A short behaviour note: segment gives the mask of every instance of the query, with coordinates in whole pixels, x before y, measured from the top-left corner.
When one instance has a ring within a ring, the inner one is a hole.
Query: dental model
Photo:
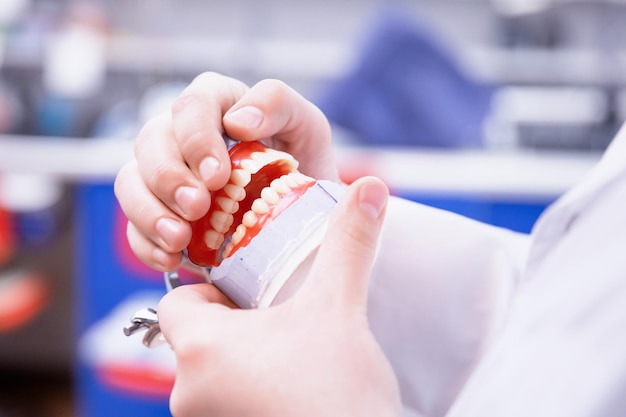
[[[314,253],[322,238],[328,218],[342,192],[340,185],[327,181],[317,181],[297,171],[298,163],[290,154],[268,148],[260,142],[242,142],[233,146],[229,151],[231,162],[231,176],[226,186],[212,194],[212,206],[204,217],[192,223],[192,239],[187,248],[187,254],[191,264],[205,268],[205,277],[242,308],[267,307],[273,303],[281,301],[296,289],[303,277],[304,271],[301,267]],[[288,280],[290,285],[285,289]]]
[[[315,184],[315,180],[297,172],[298,163],[290,154],[265,147],[261,142],[242,142],[231,148],[229,152],[231,163],[231,176],[226,186],[212,194],[213,204],[206,215],[198,221],[192,222],[192,239],[187,249],[189,258],[194,264],[207,267],[218,266],[222,258],[227,258],[238,249],[246,245],[261,231],[264,226],[300,197],[310,187]]]
[[[297,171],[298,163],[290,154],[272,149],[257,141],[236,143],[229,151],[231,162],[231,177],[222,189],[212,192],[212,203],[208,212],[199,220],[192,222],[192,238],[185,252],[191,268],[200,272],[207,282],[211,282],[241,308],[265,308],[283,301],[293,294],[302,283],[324,234],[330,214],[343,192],[342,187],[334,182],[310,178]],[[161,340],[155,311],[140,311],[131,319],[132,325],[124,330],[129,335],[141,329],[149,329],[143,343],[152,347],[154,340]],[[165,283],[168,290],[181,284],[177,270],[165,274]]]

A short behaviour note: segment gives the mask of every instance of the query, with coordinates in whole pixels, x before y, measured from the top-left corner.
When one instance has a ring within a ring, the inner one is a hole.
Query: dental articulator
[[[205,281],[213,284],[241,308],[267,308],[285,300],[296,291],[304,279],[309,266],[323,237],[330,214],[344,191],[341,185],[330,181],[313,179],[297,171],[298,163],[290,154],[266,147],[262,142],[235,142],[226,138],[231,162],[231,176],[225,187],[212,193],[212,204],[207,214],[192,224],[192,238],[184,253],[183,267],[198,272]],[[123,332],[128,336],[145,330],[143,342],[148,348],[167,343],[160,331],[156,309],[145,308],[136,312]],[[179,270],[164,273],[165,284],[167,291],[182,285]]]

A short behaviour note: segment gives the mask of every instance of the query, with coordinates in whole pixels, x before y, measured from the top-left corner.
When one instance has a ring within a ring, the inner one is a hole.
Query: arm
[[[405,405],[429,416],[443,415],[482,355],[493,334],[497,332],[506,314],[509,301],[521,274],[529,243],[529,236],[483,224],[458,215],[397,198],[391,197],[370,288],[369,315],[372,330],[391,362],[400,382]]]
[[[371,286],[368,315],[372,329],[398,373],[406,402],[415,409],[433,414],[445,408],[477,361],[500,313],[498,306],[505,301],[512,278],[509,255],[502,242],[518,240],[513,235],[446,213],[398,199],[392,198]],[[338,180],[332,149],[328,122],[317,108],[279,81],[264,81],[249,89],[235,80],[215,74],[205,74],[195,80],[183,93],[170,114],[163,115],[149,122],[140,133],[135,150],[136,159],[121,171],[116,181],[116,193],[121,206],[129,220],[128,237],[133,250],[146,264],[163,271],[175,269],[181,261],[180,251],[189,243],[191,231],[188,222],[202,216],[211,204],[209,191],[221,188],[229,175],[229,166],[222,136],[224,132],[235,139],[244,141],[267,138],[272,146],[290,153],[300,161],[302,172],[319,179]],[[339,249],[331,260],[337,264],[346,263],[346,251]],[[228,304],[213,288],[212,296],[203,300]],[[497,271],[502,271],[503,281],[493,281]],[[186,312],[183,302],[179,316]],[[312,311],[319,313],[321,303]]]

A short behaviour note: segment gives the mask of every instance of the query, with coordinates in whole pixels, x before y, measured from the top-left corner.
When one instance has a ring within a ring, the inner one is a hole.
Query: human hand
[[[140,132],[135,144],[135,159],[122,168],[115,181],[115,193],[122,209],[128,219],[127,237],[131,248],[138,258],[154,269],[168,271],[175,269],[182,261],[182,251],[191,240],[191,228],[189,222],[198,219],[207,212],[211,204],[210,192],[222,188],[230,177],[230,164],[223,134],[240,141],[263,140],[270,146],[290,153],[300,162],[299,171],[316,179],[339,180],[332,150],[330,127],[320,110],[283,83],[275,80],[265,80],[250,88],[238,81],[215,73],[206,73],[197,77],[183,92],[173,105],[171,113],[162,114],[149,121]]]
[[[363,178],[349,187],[333,213],[327,233],[305,282],[296,294],[282,304],[262,310],[238,310],[211,284],[182,286],[167,294],[158,306],[160,327],[177,356],[177,376],[170,402],[172,412],[176,417],[197,416],[270,416],[274,417],[373,416],[380,417],[401,415],[398,385],[390,365],[370,331],[366,314],[369,275],[375,257],[377,242],[383,220],[388,191],[379,179]]]

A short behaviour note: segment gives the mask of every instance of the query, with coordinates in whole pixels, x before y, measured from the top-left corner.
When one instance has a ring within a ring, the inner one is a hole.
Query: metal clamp
[[[166,342],[161,332],[156,311],[154,308],[143,308],[134,314],[131,319],[131,324],[123,329],[126,336],[130,336],[140,331],[146,330],[143,340],[144,345],[150,348],[166,343]]]

